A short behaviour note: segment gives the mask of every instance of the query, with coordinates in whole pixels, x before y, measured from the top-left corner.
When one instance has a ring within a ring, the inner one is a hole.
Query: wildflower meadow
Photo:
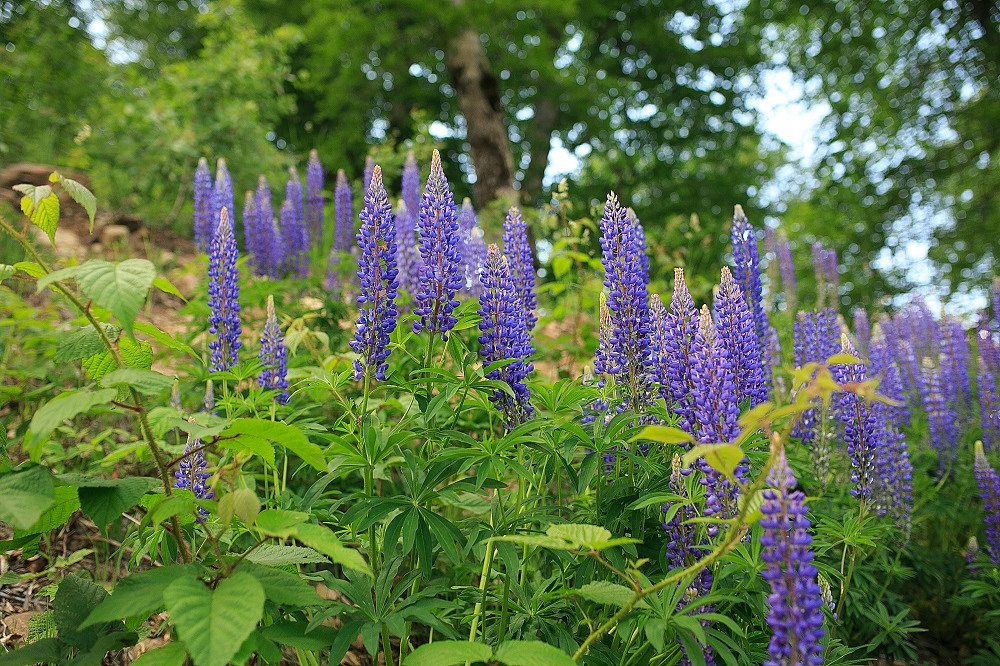
[[[792,245],[784,229],[750,219],[742,209],[699,222],[706,235],[725,240],[727,261],[703,270],[669,263],[647,232],[663,223],[627,206],[614,181],[590,211],[570,205],[565,181],[543,207],[475,207],[453,193],[459,171],[435,150],[421,163],[412,152],[389,164],[326,164],[315,150],[280,183],[266,176],[238,181],[254,164],[193,162],[184,231],[195,243],[185,289],[151,259],[129,256],[69,258],[58,253],[61,216],[70,207],[83,207],[92,225],[100,203],[84,184],[55,171],[45,185],[17,185],[21,216],[0,214],[0,230],[24,258],[0,267],[0,553],[6,554],[0,582],[10,594],[42,600],[0,655],[0,665],[136,663],[140,666],[259,664],[603,666],[1000,663],[1000,281],[981,280],[994,300],[975,320],[944,317],[919,297],[841,309],[842,248]],[[815,293],[797,288],[806,275],[815,278]]]

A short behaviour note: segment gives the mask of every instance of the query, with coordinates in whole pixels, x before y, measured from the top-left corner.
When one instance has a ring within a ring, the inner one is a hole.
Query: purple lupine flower
[[[217,168],[212,190],[212,204],[210,226],[212,234],[208,239],[210,243],[217,227],[222,209],[225,208],[229,213],[231,221],[235,221],[234,195],[232,181],[224,159],[220,157],[217,161]]]
[[[987,451],[1000,447],[1000,392],[998,388],[996,372],[984,355],[986,348],[981,342],[979,348],[980,354],[977,377],[977,394],[982,435],[981,439]]]
[[[361,356],[354,363],[356,381],[361,379],[370,367],[374,369],[376,379],[384,380],[388,365],[386,361],[390,353],[389,338],[397,323],[397,311],[395,301],[397,289],[395,230],[392,212],[384,186],[380,167],[375,166],[360,216],[362,225],[356,239],[361,252],[358,263],[360,290],[357,300],[360,311],[354,339],[350,344],[354,352]]]
[[[894,361],[892,353],[884,336],[870,342],[869,356],[870,362],[871,374],[880,377],[879,392],[888,397],[900,403],[897,407],[884,406],[890,413],[890,421],[895,425],[908,424],[910,417],[905,390],[902,383],[900,370]]]
[[[289,398],[287,390],[288,385],[287,374],[287,350],[282,332],[276,316],[273,296],[269,294],[266,305],[266,319],[261,338],[260,345],[259,360],[263,366],[258,378],[259,386],[264,389],[276,390],[280,392],[276,397],[276,401],[282,405],[286,404]]]
[[[397,224],[397,262],[400,274],[399,281],[402,288],[412,297],[418,293],[420,284],[421,255],[417,245],[417,231],[421,201],[419,168],[412,151],[407,154],[402,171],[401,184],[403,207],[396,216]]]
[[[993,278],[992,289],[992,298],[994,314],[994,318],[996,323],[996,328],[1000,331],[1000,276],[996,276]]]
[[[456,296],[464,281],[461,272],[461,258],[458,246],[458,222],[455,203],[442,167],[440,155],[436,149],[433,154],[430,172],[420,205],[419,220],[419,249],[422,261],[420,272],[420,286],[415,296],[415,313],[418,317],[413,323],[413,330],[416,334],[425,329],[441,334],[442,339],[447,340],[447,335],[457,321],[452,314],[458,303]]]
[[[324,173],[317,151],[314,149],[310,151],[306,169],[306,226],[310,230],[310,234],[316,244],[322,247],[324,231],[324,199],[323,195]]]
[[[634,210],[630,207],[625,211],[634,227],[635,240],[637,251],[639,255],[640,270],[644,282],[648,285],[650,281],[650,270],[648,252],[647,240],[644,228],[641,223]]]
[[[652,361],[654,378],[669,411],[677,417],[677,426],[692,435],[696,434],[696,421],[694,409],[692,366],[692,355],[698,330],[698,313],[685,282],[683,268],[674,268],[674,285],[670,310],[657,315],[653,325]]]
[[[602,261],[605,271],[604,285],[609,289],[607,302],[611,315],[611,336],[609,342],[608,374],[613,376],[626,408],[640,413],[648,401],[649,381],[651,377],[651,355],[650,342],[651,326],[647,285],[642,276],[641,250],[635,238],[635,227],[612,191],[608,196],[601,222]]]
[[[537,319],[534,311],[536,307],[534,255],[528,239],[527,226],[520,211],[516,206],[512,206],[505,217],[502,237],[505,255],[508,260],[518,297],[523,309],[527,330],[531,333],[534,329]]]
[[[819,362],[818,339],[817,335],[818,323],[816,313],[800,311],[793,325],[793,346],[795,367],[800,368],[811,362]],[[792,436],[799,438],[803,443],[808,444],[812,443],[815,437],[818,423],[818,415],[816,406],[803,411],[793,427]]]
[[[740,431],[738,423],[739,415],[733,364],[728,352],[720,337],[709,310],[706,304],[701,310],[697,333],[691,354],[692,358],[691,374],[693,383],[692,392],[698,441],[705,443],[724,443],[734,441]],[[714,470],[702,458],[700,467],[705,474],[701,480],[706,489],[704,515],[725,519],[735,515],[738,488],[722,475]],[[719,529],[715,523],[708,527],[709,536],[714,537]],[[737,478],[745,474],[745,470],[737,469]]]
[[[817,287],[818,297],[817,307],[821,306],[825,298],[826,287],[825,256],[825,250],[820,242],[816,241],[811,247],[811,255]]]
[[[212,475],[206,471],[207,463],[202,447],[203,445],[201,439],[193,439],[189,434],[184,451],[184,455],[178,464],[178,468],[174,473],[176,480],[173,487],[177,489],[183,489],[192,491],[197,499],[213,499],[215,495],[213,490],[206,482]],[[204,521],[208,516],[208,512],[200,506],[197,510],[199,521]]]
[[[797,297],[797,283],[794,263],[788,238],[783,233],[778,237],[776,252],[781,279],[786,301],[786,305],[789,310],[794,310]]]
[[[597,380],[597,387],[604,388],[609,378],[607,371],[610,355],[611,319],[611,313],[607,306],[607,295],[604,291],[600,292],[598,326],[598,343],[594,357],[593,372]],[[604,417],[608,411],[609,405],[607,399],[599,398],[591,404],[584,407],[584,412],[581,422],[586,424],[594,422],[598,416]],[[606,452],[604,456],[606,474],[612,471],[615,458],[614,454]]]
[[[994,339],[993,333],[990,329],[990,321],[983,312],[981,316],[980,324],[977,329],[977,345],[980,357],[987,363],[994,372],[1000,372],[1000,345]]]
[[[733,366],[733,373],[738,403],[749,400],[749,406],[753,407],[766,401],[768,392],[765,383],[765,373],[762,364],[762,357],[771,355],[763,355],[760,351],[752,317],[745,300],[743,292],[736,283],[728,267],[723,267],[720,288],[717,294],[715,304],[715,315],[721,342],[726,347],[728,356]]]
[[[264,243],[264,231],[258,214],[255,195],[248,190],[245,194],[242,216],[244,234],[245,248],[250,259],[250,263],[256,275],[264,275],[263,265]]]
[[[374,157],[370,156],[366,156],[363,172],[363,190],[366,194],[369,191],[371,182],[376,164]]]
[[[940,472],[954,463],[958,453],[958,442],[959,434],[956,415],[953,406],[947,399],[949,388],[943,384],[942,372],[926,359],[922,374],[922,391],[921,398],[928,421],[928,434],[931,446],[937,453]]]
[[[764,662],[765,666],[813,665],[823,663],[821,640],[823,636],[823,599],[817,579],[817,569],[812,563],[814,555],[810,548],[812,539],[809,533],[810,522],[806,516],[808,512],[803,491],[794,490],[796,481],[788,465],[784,451],[780,450],[775,464],[768,476],[768,482],[773,487],[763,490],[760,523],[763,530],[760,539],[765,566],[761,576],[772,586],[768,601],[771,608],[767,621],[773,633],[768,648],[770,659]]]
[[[309,238],[309,232],[304,215],[304,205],[302,185],[295,168],[290,166],[289,171],[290,177],[286,184],[286,197],[280,213],[281,221],[282,239],[285,251],[285,259],[289,269],[295,272],[298,277],[305,278],[308,272]],[[285,203],[291,204],[291,213],[286,213]]]
[[[885,453],[885,446],[881,439],[882,432],[879,426],[879,420],[872,404],[853,392],[837,392],[833,398],[834,410],[843,427],[843,436],[851,463],[851,481],[854,485],[850,493],[867,506],[881,507],[879,491],[876,487],[876,479],[878,475],[879,456]],[[834,378],[840,385],[868,381],[867,369],[864,363],[852,364],[838,364],[830,367]],[[845,335],[842,344],[842,352],[856,356],[856,351]]]
[[[941,347],[942,357],[941,362],[942,380],[949,393],[948,399],[951,403],[956,414],[965,420],[972,408],[972,388],[969,370],[970,350],[965,331],[960,322],[954,320],[941,323]]]
[[[212,178],[206,158],[202,157],[199,161],[194,176],[193,187],[194,205],[193,226],[195,243],[198,251],[207,251],[218,219],[212,220],[213,202],[213,189]]]
[[[993,564],[1000,566],[1000,477],[987,461],[982,444],[977,442],[975,448],[975,464],[974,468],[976,480],[983,506],[986,542],[986,550]]]
[[[490,397],[490,401],[503,416],[506,427],[511,429],[530,419],[534,413],[525,379],[534,367],[529,357],[534,353],[516,288],[516,280],[512,274],[507,257],[502,254],[496,244],[490,244],[481,277],[483,295],[480,301],[480,355],[486,365],[514,358],[512,363],[486,373],[486,378],[504,381],[510,388],[514,395],[498,389]]]
[[[839,275],[839,265],[836,250],[832,248],[825,250],[824,263],[823,267],[830,294],[833,298],[832,305],[836,305],[839,295],[840,280]]]
[[[667,535],[665,554],[669,570],[685,568],[694,564],[707,554],[711,549],[698,537],[696,524],[691,521],[699,516],[696,506],[691,502],[685,479],[685,470],[681,470],[681,455],[675,454],[672,461],[669,491],[684,499],[671,518],[661,524]],[[710,568],[706,567],[701,569],[685,592],[676,609],[680,611],[699,597],[710,593],[714,581],[714,577]],[[706,644],[703,648],[703,655],[706,666],[714,664],[714,655],[711,646]],[[687,654],[684,644],[680,643],[683,656],[679,663],[684,666],[689,666],[691,662]],[[663,513],[671,512],[672,504],[662,506]],[[702,612],[712,612],[713,607],[710,603]],[[707,621],[703,621],[703,626],[707,626]]]
[[[819,355],[816,362],[825,363],[832,356],[842,351],[841,342],[842,328],[836,312],[832,306],[821,310],[817,315],[817,351]]]
[[[209,269],[208,304],[211,310],[209,334],[213,337],[209,344],[212,371],[227,371],[238,363],[238,351],[241,345],[239,338],[241,333],[239,294],[239,274],[237,266],[238,252],[228,209],[223,208],[220,217],[218,227],[211,242],[209,252]]]
[[[853,315],[853,330],[855,342],[858,350],[863,356],[868,356],[870,351],[871,329],[867,312],[862,308],[855,308]]]
[[[482,293],[480,274],[486,258],[487,248],[478,225],[478,220],[474,209],[469,198],[464,198],[459,218],[460,235],[461,239],[460,250],[462,256],[465,279],[465,288],[473,298],[478,298]]]
[[[326,288],[331,291],[337,289],[340,281],[338,268],[343,254],[350,251],[354,243],[354,217],[352,195],[349,182],[343,169],[339,169],[337,173],[334,197],[334,209],[335,223],[332,249],[328,259]]]
[[[742,291],[753,320],[765,383],[765,401],[769,395],[772,371],[769,350],[769,336],[768,332],[769,322],[763,306],[760,258],[754,230],[745,215],[741,206],[736,205],[731,232],[731,238],[734,262],[733,276]]]
[[[271,191],[267,180],[262,174],[258,180],[258,184],[255,194],[256,209],[261,231],[261,259],[259,269],[262,275],[277,277],[279,273],[279,268],[283,255],[280,234],[275,234],[274,214]]]

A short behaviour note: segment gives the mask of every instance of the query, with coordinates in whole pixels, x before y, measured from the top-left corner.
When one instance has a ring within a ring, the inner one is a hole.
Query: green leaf
[[[0,263],[0,284],[4,280],[12,276],[16,273],[17,269],[12,265]]]
[[[163,277],[156,277],[151,285],[166,293],[173,295],[179,298],[187,304],[187,300],[175,286],[170,281]]]
[[[53,602],[54,618],[61,640],[75,647],[84,648],[90,647],[96,639],[98,632],[80,628],[84,621],[91,612],[109,596],[105,589],[76,575],[68,575],[60,583]]]
[[[359,552],[343,545],[332,531],[320,525],[308,524],[299,525],[294,536],[304,544],[326,555],[333,562],[350,569],[372,575],[370,567]]]
[[[41,293],[41,291],[52,283],[65,281],[75,277],[79,270],[80,266],[72,266],[47,273],[38,279],[36,283],[36,293]]]
[[[403,666],[450,666],[472,662],[486,662],[492,658],[493,652],[489,646],[479,643],[464,641],[436,641],[421,646],[415,650],[405,659]]]
[[[45,233],[49,237],[51,244],[55,244],[54,236],[57,228],[60,215],[60,205],[58,197],[54,193],[50,193],[49,195],[39,201],[33,206],[29,206],[29,210],[25,210],[25,202],[28,198],[22,199],[22,209],[29,218],[31,222]]]
[[[683,455],[684,466],[690,466],[699,458],[703,458],[712,468],[729,478],[733,478],[734,471],[744,457],[744,452],[738,445],[724,444],[700,444],[693,447]]]
[[[255,527],[264,534],[280,538],[287,538],[295,536],[298,526],[308,520],[309,514],[277,509],[267,509],[260,512],[255,521]]]
[[[80,508],[77,488],[70,486],[55,486],[54,491],[54,500],[52,505],[46,509],[35,523],[23,530],[15,530],[15,537],[32,534],[42,534],[64,525],[72,514]]]
[[[44,512],[52,506],[55,500],[54,487],[51,474],[45,468],[36,466],[23,471],[0,476],[0,521],[5,522],[19,529],[27,529],[37,522]]]
[[[327,471],[326,462],[322,449],[317,445],[311,442],[298,428],[278,422],[260,419],[242,418],[234,421],[222,434],[224,436],[245,434],[275,442],[297,455],[305,462],[319,471]]]
[[[83,207],[88,214],[90,225],[89,232],[93,233],[97,202],[95,195],[87,188],[79,182],[56,173],[55,175],[59,183],[72,199]]]
[[[96,624],[120,619],[136,617],[145,619],[164,605],[163,592],[175,581],[181,578],[196,579],[201,567],[188,564],[159,567],[132,574],[119,581],[110,597],[104,600],[90,612],[80,625],[81,628]]]
[[[161,485],[158,479],[146,477],[131,477],[123,479],[103,479],[75,474],[59,475],[60,481],[77,487],[79,496],[81,510],[91,518],[97,526],[102,528],[109,523],[119,518],[123,512],[134,506],[142,496]]]
[[[46,275],[46,271],[37,263],[33,262],[22,261],[14,264],[14,268],[34,278],[40,278]]]
[[[539,641],[506,641],[498,646],[495,657],[500,662],[509,666],[577,666],[572,658],[560,649]]]
[[[54,616],[54,612],[50,610],[38,614],[30,618],[27,633],[24,641],[26,644],[33,643],[46,638],[53,638],[57,636],[58,630],[55,624]]]
[[[167,392],[172,388],[175,378],[155,371],[139,368],[128,367],[115,369],[103,376],[99,382],[100,386],[107,388],[115,386],[130,387],[145,395],[157,395]]]
[[[213,591],[196,579],[184,578],[176,580],[164,590],[163,596],[170,618],[196,666],[225,666],[255,629],[263,614],[265,592],[260,583],[250,574],[238,572],[223,580]]]
[[[607,581],[595,581],[587,584],[574,592],[579,596],[592,602],[624,608],[635,595],[635,591],[625,586]],[[648,604],[641,600],[636,606],[648,608]]]
[[[300,546],[289,546],[274,544],[263,544],[246,555],[246,560],[252,562],[270,566],[282,566],[298,564],[323,563],[329,563],[329,559],[314,549]]]
[[[546,534],[551,537],[560,538],[572,544],[574,548],[589,548],[593,545],[608,541],[612,536],[611,532],[602,527],[586,524],[553,524],[546,530]]]
[[[119,338],[117,342],[120,355],[126,366],[149,370],[152,364],[153,355],[151,345],[145,341],[139,341],[126,338]],[[109,352],[104,352],[85,359],[82,364],[89,377],[95,381],[100,381],[104,376],[119,367]]]
[[[324,604],[323,600],[312,586],[295,573],[244,561],[239,566],[236,570],[250,574],[259,582],[264,590],[266,598],[275,603],[295,607],[304,607]]]
[[[105,389],[97,391],[78,390],[63,393],[44,405],[35,412],[24,439],[23,447],[33,460],[38,461],[42,446],[53,430],[65,421],[85,412],[98,405],[106,404],[117,397],[117,389]]]
[[[171,642],[159,648],[143,653],[139,658],[132,662],[132,666],[184,666],[187,656],[187,652],[182,644],[178,642]]]
[[[693,436],[682,430],[670,427],[658,425],[647,426],[637,435],[630,441],[645,440],[650,440],[666,444],[675,445],[694,441]]]
[[[59,663],[62,655],[62,645],[56,638],[47,638],[0,655],[0,666],[34,666],[40,663],[48,664]]]
[[[260,512],[260,503],[254,491],[248,488],[239,488],[225,495],[219,500],[217,511],[220,518],[228,526],[234,516],[240,517],[246,525],[252,525]]]
[[[92,326],[88,326],[70,335],[62,340],[53,358],[54,363],[59,364],[78,359],[90,357],[105,351],[106,348],[98,332]],[[117,340],[121,329],[111,324],[103,324],[104,331],[109,339],[113,342]]]
[[[325,626],[318,626],[307,632],[309,622],[299,622],[283,621],[269,626],[260,631],[260,635],[275,642],[295,648],[307,650],[318,650],[330,647],[340,632],[336,629]]]
[[[193,348],[186,344],[176,340],[168,334],[150,323],[142,322],[137,322],[134,326],[134,330],[147,335],[166,347],[183,352],[191,356],[201,362],[202,358]]]
[[[117,264],[101,260],[90,260],[80,266],[76,276],[76,280],[82,291],[98,305],[110,311],[117,319],[128,336],[132,338],[132,331],[136,316],[145,301],[156,274],[155,268],[152,263],[144,259],[129,259]]]

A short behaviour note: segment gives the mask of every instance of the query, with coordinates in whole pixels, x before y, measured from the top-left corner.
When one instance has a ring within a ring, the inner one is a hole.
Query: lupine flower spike
[[[661,325],[663,329],[659,334],[660,345],[654,344],[654,373],[660,386],[660,391],[670,412],[676,415],[678,427],[693,435],[697,432],[693,391],[694,383],[692,372],[694,348],[699,326],[698,312],[686,285],[683,269],[674,268],[674,286],[670,307]]]
[[[414,312],[418,317],[413,323],[413,330],[416,334],[425,329],[441,335],[442,339],[447,340],[447,335],[457,321],[452,313],[459,303],[455,298],[464,281],[461,269],[461,258],[458,246],[458,222],[455,203],[442,167],[440,155],[436,149],[433,154],[430,172],[420,205],[419,218],[419,249],[422,261],[420,272],[420,284],[414,300],[416,306]]]
[[[477,299],[481,294],[480,273],[484,264],[487,249],[481,235],[476,214],[470,200],[466,198],[463,202],[459,217],[460,237],[460,249],[465,279],[465,288],[470,295]]]
[[[229,211],[231,220],[233,220],[235,211],[233,186],[231,177],[224,159],[220,158],[217,161],[217,169],[212,191],[212,215],[210,223],[213,235],[219,221],[219,217],[223,208]]]
[[[287,350],[282,332],[276,316],[273,296],[269,295],[267,300],[266,311],[266,319],[262,334],[259,359],[263,367],[258,379],[261,388],[280,391],[275,400],[282,405],[286,404],[289,398],[287,390],[288,385],[287,376]]]
[[[812,563],[811,539],[804,492],[794,490],[796,482],[781,448],[767,480],[772,487],[763,491],[760,522],[763,532],[760,538],[765,566],[762,575],[772,588],[768,599],[771,609],[767,620],[773,634],[768,647],[770,659],[763,663],[767,666],[808,666],[822,663],[823,599],[817,579],[817,569]]]
[[[369,155],[366,158],[363,171],[363,190],[366,194],[369,190],[370,186],[376,164],[375,158]]]
[[[761,355],[752,317],[745,300],[743,292],[736,283],[728,267],[723,267],[720,288],[715,301],[715,314],[718,321],[719,337],[726,348],[730,361],[733,365],[738,402],[748,401],[749,406],[753,407],[766,401],[768,396],[762,359],[765,355]]]
[[[332,249],[328,259],[326,289],[332,291],[339,288],[340,281],[339,266],[343,254],[351,250],[354,244],[354,217],[352,195],[349,182],[343,169],[339,169],[337,173],[334,197],[334,212],[335,224]]]
[[[753,321],[762,365],[765,375],[766,399],[770,392],[771,376],[771,366],[769,337],[769,322],[763,306],[760,258],[754,229],[747,219],[741,206],[736,205],[735,209],[731,234],[734,263],[733,277],[742,291]]]
[[[212,338],[209,344],[212,371],[226,371],[237,365],[241,331],[239,295],[239,274],[237,266],[238,252],[228,210],[223,207],[217,230],[211,242],[209,254],[209,270],[208,303],[211,310],[209,332]]]
[[[782,285],[785,296],[787,309],[791,311],[795,310],[797,298],[797,283],[794,263],[788,238],[782,232],[777,241],[777,258]]]
[[[480,354],[486,365],[509,359],[515,360],[504,367],[487,372],[486,378],[503,381],[512,389],[513,397],[503,390],[496,390],[489,399],[503,415],[505,424],[508,428],[513,428],[532,417],[533,409],[529,402],[530,394],[524,380],[533,368],[530,357],[534,353],[516,288],[516,281],[511,272],[508,260],[499,250],[495,244],[490,244],[482,273],[483,296],[480,300]]]
[[[523,308],[527,331],[531,333],[534,329],[537,318],[534,312],[536,305],[534,256],[528,239],[527,226],[520,211],[516,206],[512,206],[507,213],[503,226],[503,235],[504,253],[508,260],[518,296]]]
[[[319,245],[323,246],[324,222],[324,199],[323,195],[324,177],[323,168],[318,156],[318,152],[314,149],[310,151],[306,169],[306,225],[314,241]]]
[[[200,439],[194,439],[189,435],[184,451],[184,456],[178,465],[178,469],[174,473],[176,480],[173,488],[193,491],[197,499],[211,499],[215,497],[213,490],[206,482],[212,475],[206,471],[207,463]],[[209,515],[205,508],[199,507],[197,511],[199,521],[204,521]]]
[[[420,209],[420,178],[418,165],[412,152],[409,152],[404,163],[401,179],[402,200],[404,205],[396,215],[397,227],[397,261],[400,285],[412,298],[418,293],[420,285],[421,256],[417,246],[417,232]]]
[[[357,236],[360,253],[357,273],[361,290],[356,300],[360,309],[354,340],[350,343],[354,352],[361,357],[354,362],[355,380],[360,380],[369,369],[373,369],[375,379],[384,380],[388,365],[386,361],[390,353],[389,336],[397,324],[397,311],[395,301],[398,286],[397,281],[395,231],[392,210],[383,184],[381,170],[377,165],[373,170],[370,186],[365,196],[364,207],[360,214],[361,228]]]
[[[256,209],[261,231],[261,256],[258,268],[263,276],[278,277],[278,267],[282,259],[281,235],[274,232],[274,214],[271,191],[267,179],[263,175],[258,178],[258,184],[255,194]]]
[[[1000,566],[1000,477],[988,462],[981,442],[977,442],[975,448],[975,475],[983,505],[987,554],[994,565]]]
[[[194,207],[193,225],[195,242],[198,249],[207,252],[217,221],[212,219],[213,202],[212,189],[212,178],[207,161],[203,156],[199,161],[195,172],[193,185]]]
[[[291,213],[286,224],[284,204],[282,210],[282,234],[285,245],[286,257],[291,269],[301,278],[306,277],[308,269],[308,260],[310,232],[306,223],[302,185],[295,167],[289,167],[289,173],[290,177],[286,184],[286,200],[291,206]]]
[[[263,230],[257,210],[255,194],[247,190],[245,194],[242,216],[245,248],[255,273],[259,275],[265,274],[262,268],[263,248]]]

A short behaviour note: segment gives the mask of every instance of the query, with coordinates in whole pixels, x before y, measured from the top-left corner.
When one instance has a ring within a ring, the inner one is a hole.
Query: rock
[[[118,224],[112,224],[101,228],[100,239],[101,244],[108,246],[114,245],[119,242],[123,243],[127,243],[131,232],[127,226]]]

